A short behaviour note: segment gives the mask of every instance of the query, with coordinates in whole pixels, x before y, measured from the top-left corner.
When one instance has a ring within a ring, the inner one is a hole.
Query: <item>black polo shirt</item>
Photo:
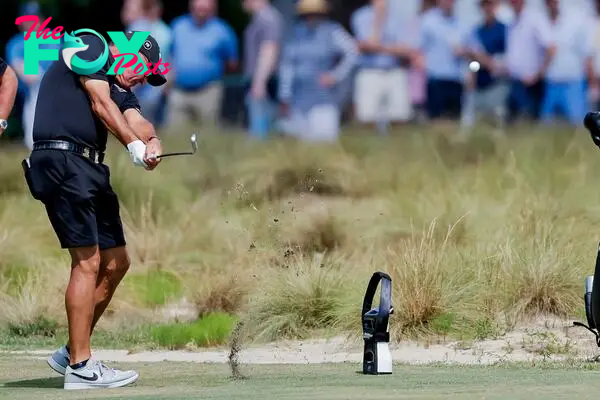
[[[62,51],[60,51],[59,59],[52,63],[42,79],[39,90],[33,129],[33,141],[50,140],[64,140],[87,146],[100,151],[105,151],[108,134],[108,130],[102,122],[93,111],[88,95],[79,79],[80,75],[70,70],[66,65],[63,58]],[[109,51],[108,60],[102,69],[95,73],[87,75],[90,79],[96,79],[108,82],[111,88],[111,97],[119,107],[122,112],[130,108],[140,109],[139,103],[136,97],[131,91],[116,86],[116,75],[106,75],[115,60]],[[104,43],[97,37],[93,35],[81,35],[82,42],[90,47],[84,51],[76,54],[81,59],[91,61],[98,59],[105,48]]]
[[[3,76],[7,68],[7,65],[4,59],[0,57],[0,77]]]

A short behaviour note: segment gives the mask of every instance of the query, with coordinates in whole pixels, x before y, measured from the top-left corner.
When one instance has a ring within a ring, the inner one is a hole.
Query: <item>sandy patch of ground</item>
[[[506,335],[493,340],[466,342],[443,342],[426,344],[413,342],[391,343],[393,361],[410,364],[446,363],[474,364],[490,364],[498,362],[509,361],[562,360],[571,359],[591,359],[600,355],[600,349],[596,346],[594,336],[584,328],[572,326],[572,320],[540,319],[534,323],[521,327]],[[346,362],[359,363],[362,359],[362,343],[358,337],[356,341],[350,342],[340,337],[331,339],[296,341],[291,341],[258,346],[245,346],[239,355],[240,364],[301,364]],[[157,362],[164,361],[210,363],[228,363],[229,348],[224,347],[197,351],[151,351],[132,353],[125,350],[98,350],[93,353],[95,357],[107,362]],[[42,359],[46,358],[52,350],[9,352]]]

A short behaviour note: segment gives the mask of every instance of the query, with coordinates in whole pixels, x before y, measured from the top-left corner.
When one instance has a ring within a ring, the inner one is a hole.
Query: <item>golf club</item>
[[[190,152],[182,152],[168,153],[157,156],[157,158],[161,158],[173,156],[186,155],[192,155],[196,153],[197,149],[196,134],[193,134],[190,139],[191,141],[192,147],[192,151]]]

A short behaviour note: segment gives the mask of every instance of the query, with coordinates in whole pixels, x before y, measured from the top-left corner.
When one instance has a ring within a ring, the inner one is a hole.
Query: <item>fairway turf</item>
[[[584,363],[573,365],[548,364],[541,366],[522,365],[484,366],[417,366],[395,365],[393,375],[383,376],[365,376],[360,373],[361,364],[269,365],[255,365],[242,367],[247,379],[233,381],[226,364],[158,363],[114,364],[118,368],[134,368],[140,372],[140,379],[134,386],[118,389],[69,392],[62,389],[62,378],[49,369],[43,360],[9,357],[3,354],[0,358],[0,398],[33,400],[54,398],[67,399],[236,399],[252,400],[279,399],[300,400],[371,399],[523,399],[557,399],[588,398],[600,389],[600,366]]]

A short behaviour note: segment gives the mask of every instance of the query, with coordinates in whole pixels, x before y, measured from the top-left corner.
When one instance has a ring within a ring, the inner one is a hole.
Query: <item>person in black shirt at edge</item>
[[[0,58],[0,137],[8,126],[8,119],[13,109],[18,88],[18,79],[14,70],[6,63],[4,59]]]
[[[106,75],[120,51],[110,42],[108,61],[100,71],[85,76],[75,73],[66,66],[62,53],[44,75],[39,91],[33,129],[34,148],[29,157],[23,161],[25,177],[32,196],[43,203],[52,226],[63,249],[68,249],[72,259],[70,280],[66,291],[65,302],[68,321],[69,341],[47,359],[50,367],[64,376],[64,389],[84,389],[121,387],[135,382],[139,376],[137,372],[116,370],[91,357],[90,336],[130,265],[120,214],[118,198],[111,186],[109,169],[103,162],[109,130],[126,147],[135,165],[152,171],[158,164],[162,148],[153,126],[142,116],[137,98],[130,89],[136,85],[147,83],[153,86],[160,86],[166,83],[166,77],[157,74],[137,75],[130,66],[122,75]],[[79,37],[88,48],[75,54],[82,60],[91,61],[98,59],[106,47],[100,38],[87,34]],[[144,63],[155,65],[161,58],[159,44],[150,35],[138,52]],[[133,34],[127,31],[126,35],[130,40]]]

